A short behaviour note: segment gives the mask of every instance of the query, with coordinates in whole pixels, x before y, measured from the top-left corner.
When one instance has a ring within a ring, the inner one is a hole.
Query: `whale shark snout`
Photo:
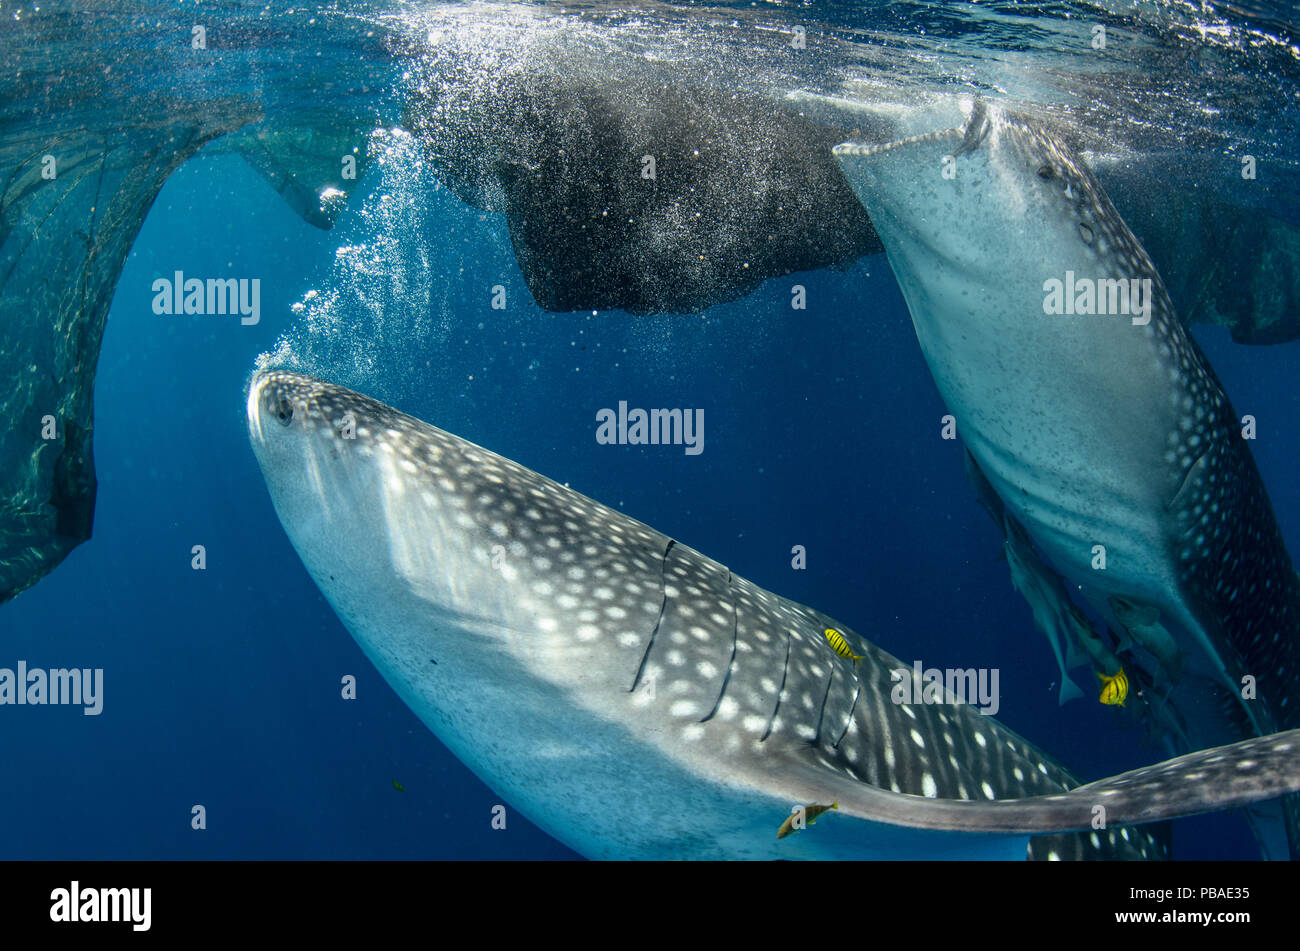
[[[340,614],[356,611],[380,597],[387,606],[381,623],[404,630],[413,623],[410,612],[429,609],[446,621],[444,642],[469,625],[479,641],[493,633],[519,638],[503,610],[503,581],[518,569],[496,560],[493,509],[501,501],[493,492],[495,476],[486,452],[361,394],[285,370],[257,372],[248,385],[247,414],[250,439],[283,524],[314,576],[327,579],[326,594]],[[359,639],[368,653],[379,640]]]

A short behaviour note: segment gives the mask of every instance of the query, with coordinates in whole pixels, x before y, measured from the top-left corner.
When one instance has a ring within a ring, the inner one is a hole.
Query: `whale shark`
[[[1300,720],[1300,667],[1296,657],[1300,612],[1300,584],[1237,415],[1201,349],[1177,318],[1161,277],[1084,162],[1057,135],[1024,118],[974,103],[964,125],[881,145],[844,143],[834,151],[883,240],[930,370],[972,458],[1009,513],[1073,590],[1129,645],[1128,662],[1143,664],[1193,747],[1295,726]]]
[[[591,858],[1162,858],[1158,838],[1136,824],[1245,804],[1300,788],[1300,730],[1251,739],[1085,785],[1031,743],[953,695],[927,698],[917,680],[913,702],[895,702],[895,685],[913,671],[833,618],[762,589],[692,548],[520,465],[354,391],[293,372],[261,369],[248,383],[246,410],[250,440],[280,521],[314,581],[367,656],[395,692],[460,760],[542,829]],[[797,834],[779,836],[794,808],[822,809],[837,806]],[[835,650],[826,633],[834,630],[848,650]]]

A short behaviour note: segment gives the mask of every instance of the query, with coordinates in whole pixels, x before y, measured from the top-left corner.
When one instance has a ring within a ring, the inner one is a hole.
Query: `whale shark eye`
[[[1053,167],[1049,164],[1044,164],[1038,168],[1037,172],[1038,176],[1044,180],[1051,180],[1055,174]]]
[[[275,415],[281,425],[288,426],[292,421],[294,413],[294,408],[287,398],[281,397],[276,400],[274,408]]]

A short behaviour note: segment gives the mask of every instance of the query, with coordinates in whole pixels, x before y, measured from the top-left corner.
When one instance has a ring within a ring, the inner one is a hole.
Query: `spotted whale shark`
[[[1236,412],[1196,341],[1177,319],[1161,277],[1084,162],[1058,136],[1018,116],[1002,114],[975,103],[964,125],[881,145],[845,143],[834,152],[876,227],[911,313],[922,351],[968,451],[1008,512],[1068,584],[1122,640],[1113,645],[1148,674],[1153,689],[1140,699],[1177,718],[1177,747],[1188,748],[1296,726],[1300,719],[1300,585]]]
[[[1162,857],[1156,837],[1130,825],[1250,802],[1300,788],[1300,730],[1190,755],[1085,786],[1031,743],[964,702],[895,703],[894,685],[913,671],[834,618],[770,593],[675,539],[503,457],[351,390],[287,371],[262,370],[251,379],[246,399],[250,439],[279,518],[310,575],[386,682],[450,750],[499,794],[557,839],[592,858],[989,858]],[[839,804],[799,834],[777,837],[793,806]],[[828,628],[846,639],[849,657],[832,649]]]

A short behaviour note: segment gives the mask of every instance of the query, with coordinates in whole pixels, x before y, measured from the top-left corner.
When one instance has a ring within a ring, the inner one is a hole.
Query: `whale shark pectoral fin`
[[[1058,664],[1060,688],[1058,698],[1058,705],[1086,697],[1084,693],[1069,677],[1067,671],[1086,662],[1087,658],[1080,653],[1070,629],[1073,608],[1057,575],[1044,565],[1033,550],[1032,545],[1022,526],[1006,512],[1004,504],[968,449],[964,455],[967,478],[975,492],[977,500],[1003,532],[1003,544],[999,551],[999,558],[1007,562],[1013,587],[1022,593],[1031,608],[1036,624],[1047,639]],[[1056,578],[1054,585],[1048,583],[1048,578]],[[1065,650],[1063,657],[1061,646],[1063,641]],[[1032,571],[1027,559],[1035,566]]]
[[[1089,663],[1091,659],[1083,644],[1077,627],[1078,619],[1075,613],[1071,610],[1071,606],[1065,605],[1063,629],[1065,633],[1066,664],[1069,669],[1073,669]]]
[[[1095,782],[1058,794],[988,801],[942,799],[892,792],[860,782],[805,758],[789,765],[789,777],[802,792],[839,801],[841,814],[907,827],[978,833],[1033,834],[1089,830],[1100,817],[1107,827],[1141,824],[1249,805],[1300,790],[1300,730],[1293,730],[1192,753]]]
[[[1086,696],[1068,676],[1068,670],[1078,664],[1071,625],[1073,605],[1058,574],[1042,561],[1022,527],[1011,515],[1004,515],[1002,522],[1004,533],[1004,549],[1013,587],[1021,593],[1030,607],[1035,625],[1047,640],[1058,665],[1060,689],[1058,699],[1059,706]]]

